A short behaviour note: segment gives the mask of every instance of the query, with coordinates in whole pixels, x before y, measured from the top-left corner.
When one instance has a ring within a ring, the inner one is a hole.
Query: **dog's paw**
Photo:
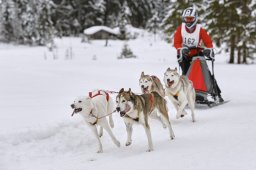
[[[110,127],[113,128],[114,128],[114,122],[113,121],[109,121]]]
[[[102,137],[103,135],[103,128],[101,126],[99,132],[99,137]]]
[[[176,116],[176,119],[179,119],[181,117],[178,113]]]
[[[119,141],[115,141],[117,142],[115,143],[117,147],[120,147],[121,145]]]
[[[127,146],[131,145],[132,142],[130,140],[128,143],[127,141],[125,145]]]
[[[103,153],[103,151],[104,150],[100,149],[96,152],[99,153]]]
[[[150,149],[146,150],[146,152],[152,152],[153,150],[154,149]]]
[[[185,110],[183,110],[182,115],[184,116],[188,114]]]
[[[164,124],[163,123],[163,128],[166,129],[168,127]]]

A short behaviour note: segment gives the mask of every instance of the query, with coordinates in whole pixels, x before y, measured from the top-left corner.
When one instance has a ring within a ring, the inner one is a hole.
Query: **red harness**
[[[154,100],[154,96],[151,92],[150,95],[150,112],[154,111],[153,110]]]
[[[100,95],[104,95],[105,93],[106,97],[106,100],[109,101],[110,95],[109,97],[109,93],[106,92],[101,90],[98,90],[98,94],[97,92],[94,96],[91,91],[90,93],[89,91],[89,97],[92,98],[93,98]],[[103,91],[104,94],[102,94]]]

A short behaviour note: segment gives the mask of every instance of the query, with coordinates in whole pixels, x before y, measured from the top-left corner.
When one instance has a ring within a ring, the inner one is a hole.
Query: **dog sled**
[[[203,48],[197,48],[194,47],[189,49],[197,49],[198,51],[197,55],[193,56],[192,59],[191,64],[188,70],[186,75],[193,83],[196,93],[196,104],[205,104],[211,107],[222,104],[226,103],[228,101],[224,101],[220,102],[217,100],[218,92],[218,87],[217,83],[215,79],[214,70],[214,59],[206,57],[198,50],[203,51]],[[211,72],[208,66],[207,61],[210,61],[212,65],[211,68]]]

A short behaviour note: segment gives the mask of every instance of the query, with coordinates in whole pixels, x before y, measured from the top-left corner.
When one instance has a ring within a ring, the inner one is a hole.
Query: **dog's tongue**
[[[125,109],[125,113],[129,112],[131,108],[130,107],[128,104],[126,104]]]
[[[75,109],[74,109],[72,114],[71,115],[72,117],[75,113]]]
[[[147,93],[148,92],[148,88],[143,88],[144,93]]]
[[[174,81],[173,80],[168,82],[169,87],[171,87],[173,85]]]

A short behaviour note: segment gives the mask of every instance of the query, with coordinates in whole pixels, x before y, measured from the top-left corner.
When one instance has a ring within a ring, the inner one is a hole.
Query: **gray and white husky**
[[[168,68],[164,74],[164,80],[166,88],[165,89],[165,93],[172,102],[177,111],[176,117],[177,119],[187,114],[185,110],[184,109],[187,104],[191,110],[192,120],[194,123],[195,121],[195,117],[194,113],[195,105],[195,89],[194,89],[192,81],[191,81],[185,76],[180,76],[177,71],[177,68],[173,69]]]
[[[144,72],[142,72],[140,77],[139,82],[141,89],[141,90],[143,94],[150,93],[153,91],[157,92],[160,96],[165,97],[165,92],[162,84],[158,77],[150,75],[145,75]]]
[[[126,146],[130,146],[132,142],[132,138],[133,124],[136,123],[143,125],[144,128],[147,136],[148,142],[148,152],[152,151],[153,149],[152,139],[151,134],[149,123],[149,117],[155,118],[159,120],[163,120],[164,122],[167,126],[169,130],[169,134],[171,139],[174,139],[174,133],[172,129],[171,124],[169,120],[167,107],[166,102],[166,100],[162,97],[156,92],[155,92],[139,95],[134,94],[130,88],[127,92],[122,88],[119,92],[116,98],[116,102],[117,106],[116,110],[120,112],[120,116],[123,117],[126,126],[127,136]]]

